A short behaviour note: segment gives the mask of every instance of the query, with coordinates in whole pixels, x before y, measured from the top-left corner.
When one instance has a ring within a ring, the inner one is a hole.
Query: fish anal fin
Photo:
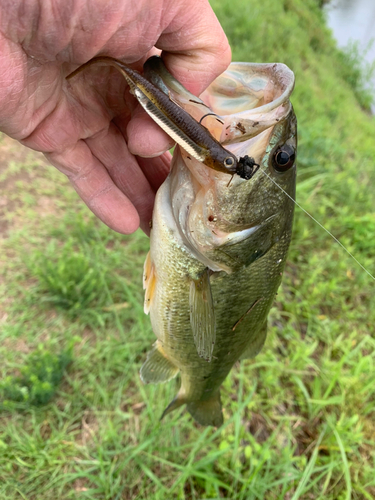
[[[152,350],[148,353],[147,358],[140,371],[141,380],[145,383],[154,383],[154,384],[166,382],[172,379],[178,374],[179,370],[165,355],[158,341],[154,345]]]
[[[160,417],[160,421],[161,420],[168,414],[182,406],[182,405],[186,403],[186,399],[185,399],[183,391],[180,390],[178,394],[176,396],[166,408],[163,412],[162,416]]]
[[[251,342],[247,345],[244,351],[240,357],[241,360],[246,359],[251,359],[255,357],[260,352],[263,347],[266,340],[267,334],[267,319],[258,332],[256,338]]]
[[[218,427],[223,424],[222,406],[221,404],[220,393],[218,390],[212,397],[206,400],[202,400],[194,402],[190,402],[187,406],[187,410],[196,421],[200,424],[204,426],[213,426]]]
[[[144,310],[145,314],[149,313],[154,293],[155,289],[156,281],[154,266],[151,259],[150,254],[150,250],[146,257],[144,265],[143,282],[143,288],[145,289]]]
[[[190,307],[190,322],[192,329],[193,337],[198,355],[209,362],[211,361],[216,337],[216,326],[214,308],[210,282],[209,270],[207,268],[199,279],[191,280],[189,301]]]

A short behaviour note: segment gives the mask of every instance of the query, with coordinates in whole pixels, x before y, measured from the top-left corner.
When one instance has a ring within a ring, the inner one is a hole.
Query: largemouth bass
[[[289,98],[294,86],[294,74],[283,64],[234,63],[198,98],[190,93],[168,73],[160,58],[154,57],[145,62],[143,76],[119,61],[104,56],[92,60],[76,70],[69,78],[85,67],[94,63],[111,64],[123,74],[132,92],[149,115],[180,145],[175,148],[170,174],[157,193],[152,222],[150,251],[144,265],[145,312],[150,314],[152,326],[157,339],[139,373],[145,383],[166,382],[180,373],[182,384],[177,395],[164,412],[163,416],[186,403],[188,412],[201,424],[219,426],[223,421],[220,393],[220,386],[237,360],[256,356],[266,339],[268,313],[281,280],[292,232],[296,173],[296,119]]]
[[[266,340],[267,316],[281,280],[292,232],[296,173],[296,120],[289,98],[294,86],[294,74],[284,64],[264,64],[234,63],[203,93],[201,101],[184,89],[160,64],[153,72],[161,77],[160,88],[164,86],[170,97],[199,122],[203,123],[217,140],[238,158],[251,158],[252,163],[259,166],[250,177],[222,172],[208,167],[177,146],[174,153],[170,174],[157,193],[153,215],[150,250],[145,263],[144,279],[145,295],[145,312],[150,314],[152,326],[157,340],[141,370],[141,378],[146,383],[166,382],[181,373],[181,389],[162,415],[164,415],[186,403],[188,412],[201,424],[219,426],[223,421],[220,394],[220,386],[237,360],[256,356]]]

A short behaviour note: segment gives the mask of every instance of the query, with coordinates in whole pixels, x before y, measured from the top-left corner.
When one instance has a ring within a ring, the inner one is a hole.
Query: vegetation
[[[38,350],[33,353],[25,360],[24,364],[21,368],[21,376],[9,376],[0,382],[0,406],[1,410],[20,409],[30,406],[39,406],[48,403],[55,393],[57,387],[61,381],[64,371],[71,361],[70,351],[65,351],[58,355],[45,351],[41,345]]]
[[[323,230],[297,208],[294,236],[283,284],[270,315],[268,341],[256,360],[237,364],[223,386],[225,424],[219,429],[199,428],[182,409],[160,423],[158,418],[177,390],[175,382],[159,386],[143,386],[137,373],[154,338],[148,317],[143,314],[142,267],[149,240],[140,232],[128,237],[115,234],[92,216],[61,175],[40,158],[5,137],[1,138],[0,208],[3,212],[0,245],[0,357],[1,361],[0,464],[0,499],[12,500],[88,499],[92,500],[151,499],[322,499],[371,499],[375,497],[374,461],[375,403],[375,323],[374,282]],[[318,0],[213,0],[213,5],[230,39],[234,60],[283,61],[295,71],[297,81],[293,101],[299,121],[299,154],[298,201],[344,243],[349,250],[374,274],[375,205],[372,193],[375,182],[375,119],[364,112],[358,80],[345,76],[356,70],[352,60],[338,51],[325,24]]]

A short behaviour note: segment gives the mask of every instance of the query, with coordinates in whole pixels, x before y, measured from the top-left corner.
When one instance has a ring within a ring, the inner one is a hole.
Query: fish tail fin
[[[187,410],[196,421],[203,426],[207,426],[211,425],[217,427],[221,426],[223,422],[222,408],[220,395],[220,391],[217,391],[210,399],[191,402],[187,406]]]
[[[186,398],[185,400],[184,391],[180,390],[176,396],[171,402],[165,409],[160,419],[161,420],[168,414],[182,406],[182,405],[186,403]]]

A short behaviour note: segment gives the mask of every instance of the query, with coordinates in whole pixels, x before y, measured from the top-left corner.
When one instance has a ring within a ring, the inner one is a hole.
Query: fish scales
[[[262,329],[281,279],[291,235],[291,222],[285,229],[279,240],[268,252],[250,265],[230,274],[224,272],[214,273],[210,280],[216,320],[216,340],[212,359],[210,363],[198,356],[191,330],[190,319],[189,282],[206,269],[176,238],[178,230],[169,224],[173,214],[167,212],[165,208],[168,203],[170,183],[167,181],[157,193],[156,205],[163,203],[163,210],[156,210],[151,239],[151,248],[155,245],[163,251],[151,253],[156,271],[156,284],[151,311],[151,320],[153,329],[160,342],[165,355],[180,370],[182,391],[172,409],[186,402],[206,400],[216,393],[232,367],[247,348],[253,347],[248,353],[248,357],[255,356],[260,350],[265,340],[266,332]],[[251,313],[246,314],[254,303],[257,303]],[[242,321],[235,327],[237,321],[243,317]],[[273,266],[268,265],[270,261],[274,262]],[[208,423],[200,420],[204,424]]]

